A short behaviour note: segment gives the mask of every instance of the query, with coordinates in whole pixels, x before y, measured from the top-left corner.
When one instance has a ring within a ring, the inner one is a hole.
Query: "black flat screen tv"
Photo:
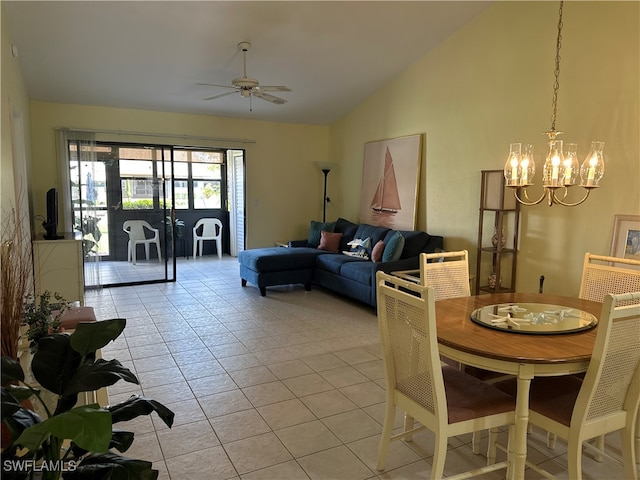
[[[57,235],[58,217],[58,197],[56,188],[52,188],[47,191],[46,200],[46,212],[47,214],[46,219],[42,224],[46,231],[44,238],[48,240],[51,240],[63,238],[62,236]]]

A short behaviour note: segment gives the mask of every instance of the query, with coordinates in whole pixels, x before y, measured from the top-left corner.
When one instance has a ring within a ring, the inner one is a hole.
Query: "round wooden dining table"
[[[500,373],[515,375],[517,379],[517,393],[514,431],[509,454],[511,459],[509,474],[511,478],[524,479],[526,457],[529,393],[531,379],[536,376],[559,376],[584,372],[588,368],[598,327],[571,333],[538,334],[524,333],[513,330],[501,330],[481,325],[471,320],[472,311],[490,305],[536,303],[554,305],[587,312],[599,318],[602,307],[601,303],[576,298],[534,293],[497,293],[493,294],[440,300],[435,302],[438,343],[441,354],[460,363]]]

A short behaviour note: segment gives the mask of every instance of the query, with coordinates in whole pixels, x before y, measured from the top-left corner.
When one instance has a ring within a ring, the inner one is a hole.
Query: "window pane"
[[[186,151],[182,150],[174,150],[174,161],[177,162],[187,162],[188,160],[188,156]],[[169,158],[168,156],[165,158]]]
[[[188,178],[188,162],[174,162],[174,178]],[[171,174],[171,163],[167,161],[168,162],[164,162],[164,172],[162,162],[158,162],[157,167],[157,171],[159,176],[164,175],[164,178],[170,178]]]
[[[175,192],[175,209],[189,209],[188,200],[188,180],[174,180]],[[171,182],[166,180],[165,184],[167,199],[167,208],[171,208]]]
[[[197,179],[221,179],[221,164],[215,164],[193,163],[192,166],[192,178]]]
[[[153,209],[153,181],[150,179],[121,178],[122,206],[124,210],[145,209]]]
[[[86,204],[98,207],[107,207],[106,172],[104,162],[93,162],[91,163],[83,163],[82,168],[81,191],[82,199]]]
[[[150,160],[154,158],[155,149],[139,148],[130,148],[123,147],[119,148],[119,158],[136,159],[146,159]]]
[[[198,181],[194,180],[193,184],[194,190],[194,209],[202,209],[206,208],[210,209],[215,208],[221,208],[221,202],[220,181],[213,180],[205,181]]]
[[[223,159],[222,152],[200,151],[192,151],[191,154],[191,162],[208,163],[222,163]]]
[[[121,160],[120,161],[120,177],[147,177],[151,178],[153,173],[152,170],[152,161]]]

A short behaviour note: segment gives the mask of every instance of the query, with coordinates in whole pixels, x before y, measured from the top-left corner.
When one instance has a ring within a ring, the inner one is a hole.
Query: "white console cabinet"
[[[82,240],[79,232],[77,233],[63,233],[63,238],[55,240],[44,240],[41,235],[33,241],[34,280],[36,297],[48,289],[52,293],[57,292],[69,302],[79,301],[84,306],[84,284]]]

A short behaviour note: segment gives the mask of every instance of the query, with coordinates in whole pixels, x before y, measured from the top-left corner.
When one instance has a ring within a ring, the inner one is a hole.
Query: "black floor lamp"
[[[314,162],[315,164],[322,172],[324,176],[323,204],[323,217],[322,221],[326,223],[326,212],[327,204],[330,203],[330,199],[327,195],[327,179],[329,172],[337,166],[337,164],[329,162]]]
[[[330,171],[330,168],[322,168],[322,171],[324,175],[324,182],[323,203],[323,223],[326,222],[326,207],[327,203],[329,200],[327,196],[327,178]]]

